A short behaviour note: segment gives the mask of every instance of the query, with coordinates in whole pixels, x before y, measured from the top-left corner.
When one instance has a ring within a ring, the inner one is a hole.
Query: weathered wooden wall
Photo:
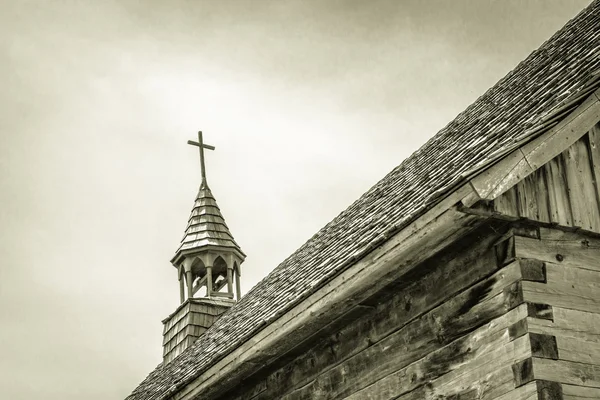
[[[543,258],[522,259],[521,254],[528,254],[521,243],[540,244],[538,228],[518,229],[516,233],[527,237],[513,236],[515,231],[504,232],[495,225],[469,235],[446,252],[420,265],[411,276],[405,276],[385,292],[363,304],[365,310],[358,319],[305,346],[300,354],[285,354],[285,362],[274,368],[257,369],[257,373],[221,398],[244,400],[284,399],[289,400],[314,399],[530,399],[547,386],[553,389],[558,383],[548,383],[550,377],[523,378],[525,360],[534,360],[534,368],[547,357],[547,338],[541,332],[528,330],[530,320],[542,327],[548,325],[552,310],[532,294],[535,288],[548,287],[547,270],[551,279],[555,279],[555,270],[545,268]]]
[[[520,387],[537,386],[554,393],[553,397],[539,397],[545,399],[566,399],[571,400],[600,399],[600,239],[582,235],[581,233],[563,232],[559,230],[539,228],[539,239],[515,237],[515,253],[518,257],[525,258],[544,267],[545,281],[535,282],[522,282],[523,301],[530,303],[534,303],[545,312],[544,318],[528,318],[520,323],[521,329],[512,330],[536,338],[538,351],[533,353],[530,359],[523,360],[515,365],[515,371],[521,378]]]
[[[495,221],[462,239],[450,248],[423,263],[383,292],[360,305],[358,312],[342,324],[301,345],[296,352],[282,355],[278,362],[267,367],[256,365],[256,373],[221,398],[241,400],[375,399],[426,400],[459,399],[545,399],[600,399],[600,238],[600,124],[558,156],[494,201],[479,205],[490,216],[499,216],[503,222]]]
[[[493,201],[491,208],[496,212],[503,215],[519,218],[524,218],[544,223],[580,228],[600,234],[600,125],[597,124],[594,128],[566,150]]]
[[[452,399],[567,399],[574,400],[600,398],[600,240],[576,233],[530,226],[511,229],[507,232],[493,226],[476,232],[462,240],[446,252],[420,265],[411,276],[404,277],[395,285],[363,305],[366,312],[352,322],[305,346],[302,353],[284,356],[287,361],[275,368],[256,369],[258,373],[221,398],[241,400],[297,399],[427,399],[431,400]]]

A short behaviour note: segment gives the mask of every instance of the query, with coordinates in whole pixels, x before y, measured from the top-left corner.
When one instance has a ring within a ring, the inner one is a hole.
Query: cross
[[[215,146],[208,145],[203,143],[202,131],[199,131],[198,134],[198,142],[197,142],[190,140],[187,141],[187,144],[199,147],[201,169],[202,183],[206,183],[205,163],[204,160],[204,149],[215,150]]]

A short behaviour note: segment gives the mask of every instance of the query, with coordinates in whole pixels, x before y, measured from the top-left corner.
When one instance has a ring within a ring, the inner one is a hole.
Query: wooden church
[[[127,400],[413,399],[580,400],[600,397],[600,2],[596,0],[418,150],[311,238],[240,299],[239,281],[245,256],[230,232],[204,177],[181,244],[172,260],[180,284],[181,304],[164,322],[163,361],[133,392]],[[206,148],[201,136],[196,143],[202,155]]]

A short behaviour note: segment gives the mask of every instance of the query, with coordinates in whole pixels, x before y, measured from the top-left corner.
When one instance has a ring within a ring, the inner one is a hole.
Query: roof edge
[[[192,400],[231,387],[232,382],[254,371],[256,363],[268,364],[276,359],[272,349],[276,347],[281,354],[292,349],[295,343],[299,343],[316,332],[322,325],[314,321],[329,321],[343,315],[350,309],[391,282],[397,276],[408,272],[430,255],[438,252],[488,219],[487,217],[467,214],[458,210],[462,206],[470,206],[480,199],[468,182],[445,197],[435,206],[378,245],[369,247],[369,251],[357,258],[354,263],[310,295],[271,321],[262,326],[259,331],[250,334],[251,340],[244,343],[196,376],[182,377],[182,381],[189,381],[185,386],[176,387],[165,397],[174,400]],[[424,251],[423,243],[427,244],[429,251]],[[291,347],[285,350],[286,345]]]
[[[600,88],[582,99],[577,107],[551,128],[536,131],[521,140],[518,147],[512,146],[497,157],[487,160],[478,168],[465,175],[451,187],[428,201],[430,207],[409,223],[382,237],[362,254],[355,256],[351,265],[311,294],[272,320],[266,322],[255,332],[250,333],[245,342],[198,375],[185,378],[189,382],[185,386],[174,388],[169,399],[178,400],[192,400],[211,392],[221,390],[242,375],[254,371],[255,361],[265,365],[271,362],[264,357],[276,346],[281,353],[282,336],[287,343],[298,343],[314,334],[308,327],[322,326],[313,322],[321,318],[335,319],[390,282],[390,270],[396,269],[398,274],[404,274],[424,260],[424,254],[436,253],[488,219],[486,215],[469,215],[461,211],[481,200],[490,200],[498,196],[564,150],[588,131],[600,118]],[[423,251],[423,243],[427,243],[431,251]]]
[[[565,150],[578,140],[594,126],[600,119],[600,89],[596,89],[593,93],[589,94],[576,108],[551,128],[540,135],[535,135],[531,138],[525,138],[518,147],[506,152],[502,157],[487,165],[482,165],[482,169],[471,175],[469,180],[474,190],[481,199],[492,200],[498,197],[517,183]]]

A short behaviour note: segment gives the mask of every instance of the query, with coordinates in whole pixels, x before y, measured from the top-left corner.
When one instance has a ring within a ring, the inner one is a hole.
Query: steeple
[[[163,321],[164,326],[163,351],[164,361],[169,362],[197,339],[224,312],[241,297],[240,288],[241,264],[246,257],[232,236],[214,197],[207,183],[204,156],[204,149],[214,150],[216,148],[203,143],[202,132],[198,132],[198,142],[188,140],[188,144],[199,147],[201,174],[201,184],[192,209],[183,238],[171,262],[176,269],[179,282],[180,300],[181,304],[176,311]]]

